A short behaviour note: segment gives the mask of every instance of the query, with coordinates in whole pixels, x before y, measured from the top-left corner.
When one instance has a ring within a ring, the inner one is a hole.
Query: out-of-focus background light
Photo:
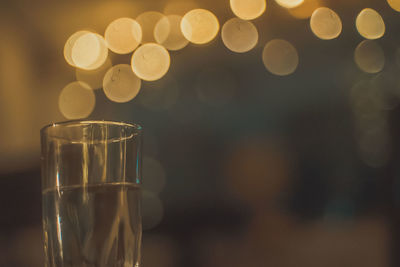
[[[165,17],[162,13],[155,11],[147,11],[137,16],[136,21],[140,24],[142,31],[142,44],[156,42],[155,38],[154,37],[154,30],[157,24],[161,19]]]
[[[392,8],[396,11],[400,12],[400,1],[398,0],[387,0],[387,1],[391,8]]]
[[[293,8],[297,7],[303,3],[304,3],[304,0],[275,0],[277,4],[278,3],[281,6],[287,8]]]
[[[97,69],[93,70],[85,70],[77,68],[75,72],[76,80],[79,81],[83,82],[87,84],[93,89],[98,89],[103,88],[103,80],[104,76],[108,70],[112,67],[112,63],[109,57],[104,64]]]
[[[120,18],[110,23],[106,29],[105,34],[105,39],[110,50],[116,53],[121,54],[126,54],[130,53],[141,43],[142,39],[142,28],[138,22],[130,18]]]
[[[203,9],[194,9],[185,14],[181,21],[181,30],[185,38],[191,42],[195,44],[204,44],[208,43],[214,39],[218,33],[219,29],[219,23],[217,17],[211,12],[207,10]]]
[[[254,48],[257,44],[258,40],[258,33],[257,29],[254,24],[248,21],[242,20],[238,18],[232,18],[226,22],[223,26],[221,31],[221,35],[223,42],[228,49],[234,52],[241,53],[247,52]]]
[[[106,60],[108,56],[108,49],[105,41],[103,37],[98,34],[88,32],[90,33],[85,33],[78,37],[74,43],[71,50],[71,57],[73,62],[76,67],[87,70],[93,70],[98,68],[103,65]]]
[[[354,54],[354,59],[358,67],[363,71],[369,73],[376,73],[380,72],[384,68],[385,62],[384,51],[376,41],[364,40],[356,47]]]
[[[312,14],[317,8],[321,7],[321,0],[305,0],[298,6],[293,8],[287,9],[290,14],[291,15],[295,18],[300,19],[305,19],[310,18]]]
[[[181,23],[182,17],[178,15],[168,15],[159,20],[155,27],[154,31],[154,35],[157,42],[162,45],[169,50],[174,51],[180,50],[187,46],[189,42],[183,35],[180,27]]]
[[[320,7],[315,10],[312,14],[310,20],[310,24],[312,32],[319,38],[324,40],[328,40],[336,38],[341,34],[342,30],[342,23],[340,18],[336,12],[329,8],[325,7]]]
[[[66,118],[71,119],[75,119],[84,118],[90,115],[93,110],[95,106],[95,95],[92,89],[88,84],[81,82],[72,82],[62,89],[59,98],[59,108],[61,112]]]
[[[385,31],[385,24],[380,14],[376,11],[370,8],[366,8],[361,11],[357,17],[356,22],[356,26],[358,31],[364,38],[369,39],[376,39],[380,38],[384,35]]]
[[[133,54],[132,58],[131,63],[132,68],[135,74],[140,78],[147,81],[153,81],[157,80],[161,78],[168,72],[170,65],[170,56],[168,52],[165,48],[160,45],[153,43],[147,43],[138,48]]]
[[[230,6],[233,13],[238,17],[245,20],[251,20],[255,19],[259,17],[265,12],[267,5],[267,4],[266,0],[230,0]]]
[[[110,68],[107,72],[104,77],[103,84],[103,88],[104,92],[108,99],[115,102],[119,103],[123,103],[131,101],[138,94],[141,87],[141,80],[134,74],[130,65],[126,64],[120,64]]]
[[[265,66],[267,70],[276,75],[283,76],[291,74],[296,70],[299,63],[299,57],[296,49],[289,41],[279,39],[275,39],[268,42],[265,46],[262,54],[262,58]]]

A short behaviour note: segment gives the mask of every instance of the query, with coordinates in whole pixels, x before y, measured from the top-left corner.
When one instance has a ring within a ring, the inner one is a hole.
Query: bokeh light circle
[[[154,33],[155,27],[160,20],[165,17],[162,13],[154,11],[148,11],[139,15],[136,19],[136,21],[140,24],[142,31],[142,39],[141,44],[157,42],[156,41],[154,37]]]
[[[108,69],[112,67],[112,63],[110,59],[108,58],[104,64],[97,69],[93,70],[84,70],[77,68],[76,69],[75,73],[77,81],[79,81],[83,82],[87,84],[93,89],[99,89],[103,87],[103,79],[105,74],[108,70]]]
[[[263,62],[268,71],[276,75],[283,76],[291,74],[296,70],[299,62],[298,54],[296,49],[289,41],[279,39],[275,39],[267,43],[264,48],[262,56]]]
[[[95,106],[95,95],[91,87],[85,83],[81,82],[72,82],[63,88],[59,96],[59,108],[64,117],[68,119],[76,119],[85,118],[89,116],[92,112]]]
[[[266,0],[230,0],[230,5],[231,9],[236,16],[242,19],[247,20],[252,20],[260,16],[265,12],[266,8],[267,5]]]
[[[385,31],[385,24],[380,14],[376,11],[370,8],[364,8],[359,14],[356,19],[356,25],[357,29],[361,36],[362,36],[367,39],[376,39],[380,38],[384,35]]]
[[[310,20],[310,24],[312,32],[319,38],[324,40],[328,40],[333,39],[338,37],[342,31],[342,22],[340,18],[337,13],[330,9],[325,7],[320,7],[315,10],[312,15]]]
[[[142,30],[140,24],[136,21],[130,18],[119,18],[110,23],[107,27],[105,33],[105,39],[110,50],[118,54],[126,54],[130,53],[135,50],[141,42],[142,38]]]
[[[126,64],[120,64],[115,66],[114,66],[108,70],[104,77],[103,84],[103,88],[104,92],[108,99],[114,102],[121,103],[129,102],[131,100],[136,97],[139,92],[141,85],[141,80],[134,74],[130,65]]]
[[[391,8],[398,12],[400,12],[400,0],[387,0],[387,1]]]
[[[211,12],[207,10],[203,9],[194,9],[185,14],[181,21],[181,30],[185,38],[191,42],[197,44],[204,44],[208,43],[214,39],[217,35],[219,30],[219,23],[217,17]]]
[[[223,42],[227,48],[234,52],[241,53],[247,52],[254,48],[258,41],[258,33],[257,29],[254,24],[248,21],[237,18],[232,18],[226,22],[223,26],[221,31],[221,35]]]
[[[384,68],[385,62],[384,51],[376,41],[365,40],[359,44],[356,49],[354,55],[354,59],[358,67],[363,71],[367,73],[376,73],[380,72]]]
[[[304,0],[303,3],[298,6],[294,8],[287,9],[291,16],[292,15],[294,17],[298,19],[305,19],[310,18],[312,14],[317,8],[321,7],[321,5],[320,0]]]
[[[158,44],[152,43],[147,43],[138,48],[132,55],[131,65],[134,73],[140,78],[147,81],[153,81],[157,80],[161,78],[168,72],[170,65],[170,56],[167,50],[162,46]]]
[[[157,43],[161,44],[167,49],[172,51],[176,51],[184,48],[189,42],[183,35],[180,27],[181,23],[182,17],[178,15],[169,15],[164,17],[159,21],[155,27],[154,32],[154,36]]]
[[[277,4],[278,3],[281,6],[287,8],[294,8],[300,5],[305,1],[303,0],[275,0]]]
[[[69,37],[64,46],[64,57],[67,63],[72,66],[75,67],[77,67],[72,59],[72,49],[77,39],[78,39],[83,35],[91,32],[87,31],[79,31],[77,32],[76,32],[72,35]]]
[[[71,52],[71,57],[73,62],[76,67],[87,70],[93,70],[99,68],[107,60],[108,54],[108,49],[105,41],[103,37],[98,34],[90,32],[88,32],[79,36],[75,41],[72,47]]]

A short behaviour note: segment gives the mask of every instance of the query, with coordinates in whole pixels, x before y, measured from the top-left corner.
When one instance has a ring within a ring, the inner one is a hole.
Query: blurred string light
[[[337,38],[341,34],[342,28],[342,23],[340,18],[337,13],[330,9],[326,7],[320,7],[315,10],[312,15],[310,20],[310,24],[312,32],[319,38],[324,40],[328,40]]]
[[[133,52],[141,42],[142,38],[142,30],[140,24],[136,21],[130,18],[119,18],[110,23],[106,29],[105,34],[105,39],[110,50],[118,54],[127,54]]]
[[[358,67],[363,71],[367,73],[376,73],[380,72],[384,68],[385,62],[384,51],[376,41],[364,40],[356,47],[354,55],[354,59]]]
[[[103,87],[103,80],[104,76],[108,70],[112,67],[112,63],[110,59],[108,58],[104,64],[99,68],[95,70],[90,70],[90,71],[77,68],[76,69],[75,74],[77,81],[79,81],[83,82],[87,84],[93,89],[99,89]]]
[[[359,14],[356,19],[356,27],[361,36],[362,36],[367,39],[376,39],[380,38],[384,35],[385,31],[385,24],[380,14],[374,10],[370,8],[364,8]]]
[[[103,84],[103,88],[104,92],[108,99],[115,102],[119,103],[123,103],[128,102],[137,96],[139,92],[141,85],[141,80],[134,74],[130,65],[126,64],[120,64],[115,66],[114,66],[108,70],[104,77]]]
[[[294,17],[298,19],[305,19],[310,18],[312,14],[317,8],[321,7],[321,3],[319,2],[322,0],[304,0],[299,6],[292,8],[288,9],[288,12]]]
[[[400,0],[387,0],[387,1],[391,8],[395,10],[396,11],[400,12]]]
[[[222,68],[212,68],[210,69],[206,69],[200,72],[196,78],[195,83],[195,89],[199,99],[201,101],[216,107],[227,104],[232,101],[235,96],[237,92],[237,82],[233,74],[227,70]]]
[[[147,191],[143,190],[145,191],[142,191],[142,203],[141,201],[142,208],[142,222],[143,228],[144,230],[148,230],[153,228],[157,226],[162,220],[164,213],[164,208],[162,203],[159,197],[154,193]]]
[[[228,49],[234,52],[241,53],[247,52],[254,48],[258,41],[258,32],[256,28],[253,23],[237,18],[232,18],[225,23],[222,28],[221,33],[222,38],[223,42]]]
[[[156,25],[154,30],[154,34],[155,40],[169,50],[174,51],[180,50],[187,46],[189,42],[183,35],[180,26],[182,17],[178,15],[169,15],[162,18]]]
[[[156,194],[158,194],[162,191],[165,186],[166,182],[166,174],[164,169],[161,163],[157,160],[153,158],[149,157],[144,157],[143,160],[143,182],[142,186],[144,191],[145,190]]]
[[[299,62],[298,54],[296,49],[289,41],[279,39],[275,39],[267,43],[264,48],[262,56],[263,62],[268,71],[276,75],[283,76],[291,74],[296,70]]]
[[[180,92],[180,86],[178,82],[170,75],[169,75],[158,81],[151,83],[146,84],[146,86],[141,92],[137,100],[142,106],[150,110],[157,111],[170,109],[174,105],[175,105],[179,96]]]
[[[287,8],[294,8],[300,5],[305,1],[303,0],[275,0],[277,4],[278,3],[281,6]]]
[[[170,56],[167,50],[162,46],[158,44],[152,43],[147,43],[138,48],[132,55],[131,65],[134,73],[140,78],[147,81],[153,81],[157,80],[161,78],[168,72],[170,65]]]
[[[267,5],[266,0],[230,0],[230,5],[231,9],[236,16],[242,19],[247,20],[252,20],[260,16],[265,12],[266,8]]]
[[[167,2],[162,12],[166,15],[178,15],[182,16],[191,10],[198,8],[198,4],[194,1],[188,0],[173,0]]]
[[[217,17],[211,12],[207,10],[203,9],[194,9],[185,14],[181,22],[181,30],[185,38],[191,42],[195,44],[204,44],[208,43],[214,39],[217,35],[219,30],[219,23]]]
[[[77,67],[76,66],[72,58],[72,49],[75,43],[81,36],[85,34],[90,33],[89,31],[80,31],[76,32],[72,35],[69,37],[64,46],[64,57],[67,63],[72,66],[75,67]]]
[[[92,112],[95,106],[95,95],[91,87],[85,83],[81,82],[72,82],[63,88],[59,96],[59,108],[64,117],[68,119],[76,119],[85,118],[89,116]]]
[[[99,68],[107,60],[108,54],[108,49],[105,41],[103,37],[95,33],[89,32],[81,35],[77,38],[72,47],[71,53],[71,57],[73,62],[76,67],[87,70],[93,70]]]
[[[154,11],[148,11],[139,15],[136,19],[136,21],[140,24],[142,31],[142,42],[143,44],[156,42],[155,38],[154,37],[154,31],[155,27],[160,20],[165,17],[162,13]]]

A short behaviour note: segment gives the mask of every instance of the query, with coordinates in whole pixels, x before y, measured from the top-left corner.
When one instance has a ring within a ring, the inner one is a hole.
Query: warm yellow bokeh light
[[[136,50],[133,54],[131,62],[131,65],[134,73],[140,78],[147,81],[153,81],[157,80],[161,78],[168,72],[170,65],[170,56],[167,50],[162,46],[158,44],[153,43],[149,43],[143,45]]]
[[[342,30],[342,22],[339,16],[332,10],[328,8],[324,7],[320,7],[314,11],[311,17],[310,22],[311,29],[316,36],[321,39],[326,40],[337,38],[340,34]]]
[[[287,8],[293,8],[297,7],[303,3],[305,1],[303,0],[275,0],[277,4],[278,3],[281,6]]]
[[[385,59],[383,50],[378,43],[374,42],[376,41],[365,40],[358,45],[355,51],[354,59],[358,67],[363,71],[367,73],[376,73],[381,72],[385,64]]]
[[[87,31],[78,31],[69,37],[64,46],[64,57],[67,63],[72,66],[75,67],[77,67],[76,66],[72,59],[72,49],[77,39],[78,39],[83,35],[91,32]]]
[[[103,90],[108,99],[114,102],[121,103],[129,102],[136,97],[139,92],[141,85],[141,80],[134,74],[130,65],[126,64],[120,64],[115,66],[114,66],[108,70],[104,77],[103,84]]]
[[[215,15],[211,12],[207,10],[203,9],[195,9],[185,14],[181,21],[181,30],[185,38],[191,42],[197,44],[205,44],[213,40],[217,36],[219,29],[219,24],[218,20]]]
[[[288,9],[288,12],[294,17],[298,19],[305,19],[310,18],[312,14],[317,8],[321,7],[320,0],[304,0],[302,4],[294,8]]]
[[[266,8],[267,5],[266,0],[230,0],[230,5],[231,9],[236,16],[242,19],[247,20],[251,20],[256,18],[260,16],[265,12]]]
[[[182,17],[178,15],[168,15],[160,20],[155,27],[154,36],[157,42],[162,45],[169,50],[176,51],[184,48],[189,42],[183,35],[180,26]]]
[[[87,71],[89,70],[84,70],[77,68],[75,73],[76,75],[76,79],[87,84],[93,89],[99,89],[103,87],[103,79],[105,74],[112,65],[112,63],[109,57],[106,61],[100,68],[93,70]]]
[[[72,47],[71,53],[71,57],[73,62],[76,67],[87,70],[93,70],[98,68],[103,65],[106,60],[108,56],[108,49],[105,41],[103,37],[98,34],[89,32],[81,35],[77,38]]]
[[[357,17],[356,22],[356,26],[358,31],[364,38],[369,39],[376,39],[380,38],[384,35],[385,31],[385,24],[380,14],[374,10],[370,8],[366,8],[361,11]]]
[[[400,12],[400,0],[387,0],[387,1],[391,8],[395,10],[396,11]]]
[[[254,48],[258,41],[258,33],[257,29],[254,24],[248,21],[237,18],[232,18],[225,23],[222,28],[221,33],[222,38],[223,42],[227,48],[234,52],[241,53],[247,52]]]
[[[297,68],[299,61],[298,54],[296,48],[292,44],[284,40],[276,39],[267,43],[263,51],[262,57],[264,64],[268,71],[276,75],[285,76],[293,73]]]
[[[154,11],[150,11],[140,14],[136,19],[136,21],[140,24],[142,31],[142,39],[141,44],[156,42],[155,38],[154,37],[154,33],[155,27],[160,20],[164,17],[165,17],[162,13]]]
[[[95,106],[95,95],[91,87],[85,83],[81,82],[73,82],[64,87],[59,96],[59,109],[65,118],[70,119],[76,119],[85,118],[89,116],[93,110]]]
[[[127,54],[133,52],[141,42],[142,38],[142,30],[140,24],[136,21],[130,18],[119,18],[110,23],[106,29],[105,34],[105,39],[110,50],[118,54]]]

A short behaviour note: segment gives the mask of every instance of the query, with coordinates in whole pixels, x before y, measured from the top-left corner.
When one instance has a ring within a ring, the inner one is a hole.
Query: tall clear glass
[[[141,126],[117,122],[95,121],[72,121],[48,125],[41,130],[41,138],[42,152],[41,156],[42,172],[43,219],[45,257],[46,267],[124,267],[139,266],[141,241],[140,189],[141,179],[140,171],[141,161]]]

